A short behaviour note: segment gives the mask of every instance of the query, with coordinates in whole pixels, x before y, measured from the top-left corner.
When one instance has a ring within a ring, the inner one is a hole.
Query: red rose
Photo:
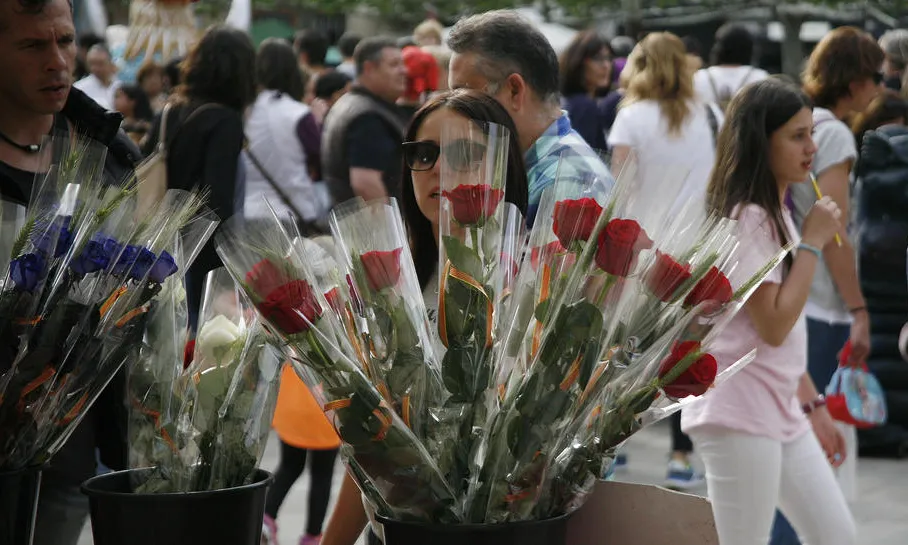
[[[568,249],[574,241],[587,241],[592,234],[599,217],[602,212],[602,208],[594,198],[582,198],[581,199],[560,201],[555,204],[553,216],[553,231],[563,246]]]
[[[255,294],[263,298],[279,287],[287,283],[292,280],[281,268],[268,259],[264,259],[258,263],[246,274],[245,281]]]
[[[673,259],[670,255],[657,251],[656,261],[647,275],[645,283],[650,292],[662,301],[666,302],[670,301],[680,286],[691,278],[690,265],[686,264],[682,265]]]
[[[444,190],[441,195],[450,202],[452,214],[455,220],[462,225],[471,225],[479,223],[484,219],[494,214],[499,202],[504,198],[504,192],[500,189],[494,189],[485,184],[472,185],[462,184],[450,191]]]
[[[322,310],[310,285],[305,280],[294,280],[273,290],[257,307],[263,316],[284,333],[293,334],[307,331],[315,321],[321,316]]]
[[[376,291],[388,287],[395,286],[399,280],[401,272],[400,257],[403,248],[398,248],[391,251],[371,251],[361,255],[360,258],[366,274],[368,284],[371,289]]]
[[[679,399],[689,396],[696,396],[703,395],[714,382],[717,374],[717,362],[711,354],[699,354],[700,343],[695,341],[687,341],[673,345],[671,352],[663,361],[660,367],[659,374],[660,379],[666,377],[679,363],[688,367],[669,383],[663,385],[663,390],[668,397]],[[691,358],[686,357],[692,353]]]
[[[342,313],[344,308],[344,304],[338,286],[330,290],[326,293],[324,295],[330,307],[338,313]]]
[[[734,294],[730,283],[727,277],[720,271],[716,267],[712,267],[697,284],[685,299],[684,305],[688,307],[693,307],[698,305],[703,302],[711,302],[719,305],[723,305],[731,301]]]
[[[555,255],[564,254],[568,251],[563,247],[559,241],[554,241],[543,246],[534,247],[531,251],[531,266],[534,271],[537,271],[541,263],[549,263]]]
[[[636,221],[627,219],[612,219],[599,235],[597,243],[596,263],[603,271],[616,276],[625,277],[631,272],[640,251],[652,247],[652,242],[641,227]]]
[[[186,344],[184,348],[184,359],[183,366],[184,370],[189,367],[192,362],[194,358],[194,352],[196,341],[195,339],[190,339]]]

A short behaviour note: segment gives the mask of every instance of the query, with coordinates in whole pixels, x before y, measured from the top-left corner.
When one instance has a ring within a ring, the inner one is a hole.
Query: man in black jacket
[[[30,196],[36,171],[41,169],[38,150],[44,135],[75,132],[96,140],[108,148],[104,176],[107,183],[118,183],[128,176],[142,155],[119,128],[123,116],[105,110],[79,91],[71,88],[76,53],[75,32],[70,3],[66,0],[4,0],[0,5],[0,196],[3,200],[26,205]],[[76,545],[88,512],[87,502],[77,489],[80,483],[96,473],[96,448],[104,465],[116,469],[125,468],[127,453],[123,379],[121,373],[105,391],[63,449],[57,454],[44,472],[36,528],[35,545]]]

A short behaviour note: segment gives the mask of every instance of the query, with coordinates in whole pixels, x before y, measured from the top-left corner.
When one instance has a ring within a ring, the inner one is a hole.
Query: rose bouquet
[[[0,468],[13,469],[45,463],[62,445],[118,369],[137,356],[147,315],[165,280],[179,269],[170,253],[170,243],[201,211],[204,199],[185,192],[170,192],[145,221],[137,224],[132,213],[135,202],[133,186],[112,187],[103,185],[100,178],[104,155],[84,141],[64,139],[53,142],[54,163],[36,186],[24,224],[11,249],[9,273],[0,290],[0,342],[12,357],[0,363]]]
[[[145,479],[135,487],[139,493],[188,492],[228,489],[249,483],[263,455],[276,402],[280,360],[244,294],[238,291],[226,270],[222,268],[208,273],[200,318],[200,327],[193,346],[192,362],[182,371],[182,350],[172,354],[181,373],[171,389],[162,395],[173,416],[166,429],[156,428],[157,436],[167,447],[152,449],[144,461],[156,468],[150,475],[135,474]],[[134,416],[141,420],[149,411],[143,406],[134,408]]]
[[[701,210],[677,205],[677,180],[667,176],[660,190],[641,193],[631,162],[612,191],[602,179],[578,177],[575,171],[544,193],[528,243],[496,189],[503,186],[504,167],[485,164],[494,157],[490,128],[478,126],[442,134],[442,165],[438,329],[442,387],[423,410],[428,423],[424,438],[406,425],[419,421],[371,366],[376,353],[383,367],[393,369],[401,353],[384,350],[388,335],[375,340],[374,316],[383,312],[391,294],[405,296],[401,281],[412,267],[401,244],[399,220],[378,222],[352,214],[343,217],[352,224],[334,231],[337,239],[350,239],[353,232],[368,232],[370,242],[353,251],[348,240],[337,242],[351,269],[351,282],[338,298],[309,271],[298,248],[274,217],[267,230],[248,230],[233,221],[218,240],[218,251],[274,332],[285,340],[296,369],[322,404],[341,435],[352,475],[380,514],[390,519],[449,524],[461,522],[492,524],[552,518],[576,509],[609,466],[616,447],[634,433],[727,380],[751,360],[753,355],[727,366],[708,354],[712,339],[789,250],[776,248],[755,270],[745,270],[735,221],[704,217]],[[370,276],[363,257],[372,250],[391,256]],[[361,211],[389,206],[383,202],[350,205]],[[409,325],[424,321],[407,310]]]
[[[342,450],[363,491],[380,512],[394,517],[454,521],[459,519],[453,507],[454,495],[422,444],[363,370],[364,356],[356,345],[361,335],[350,340],[339,319],[342,308],[363,302],[347,299],[320,284],[295,233],[288,233],[277,216],[250,229],[238,218],[229,219],[216,236],[217,251],[235,279],[252,301],[271,331],[284,339],[288,357],[296,372],[309,387],[344,442]]]
[[[425,439],[429,403],[441,393],[441,376],[432,330],[426,317],[426,310],[414,268],[401,266],[412,261],[400,213],[394,200],[388,202],[374,201],[369,203],[356,199],[336,207],[331,213],[331,228],[343,262],[345,276],[350,278],[361,303],[351,307],[357,323],[361,324],[356,344],[363,347],[363,366],[365,373],[404,422],[421,439]]]
[[[155,298],[155,304],[149,309],[143,341],[138,360],[127,369],[127,404],[129,408],[129,467],[142,468],[158,465],[177,451],[175,440],[179,406],[177,394],[181,387],[179,379],[188,360],[192,360],[192,351],[187,358],[189,327],[188,309],[183,276],[173,274],[164,281],[163,288]],[[201,217],[194,225],[194,229],[175,239],[172,244],[174,258],[180,270],[187,270],[217,225],[217,221]]]

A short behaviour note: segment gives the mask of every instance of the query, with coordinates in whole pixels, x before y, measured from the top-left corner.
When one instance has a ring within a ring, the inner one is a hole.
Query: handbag
[[[830,415],[836,420],[864,429],[880,426],[887,421],[887,409],[884,391],[876,377],[869,371],[865,361],[858,366],[850,366],[846,364],[851,352],[851,344],[849,340],[842,351],[839,366],[826,389],[826,402]]]
[[[137,189],[137,217],[143,217],[162,200],[168,188],[166,132],[168,114],[172,105],[166,104],[162,112],[157,144],[154,151],[136,167],[135,174],[138,182]],[[199,113],[205,110],[223,106],[212,103],[208,103],[196,108],[179,127],[178,131]]]
[[[155,150],[136,167],[135,174],[138,182],[137,189],[137,217],[144,217],[164,196],[168,188],[167,173],[166,149],[165,140],[167,120],[170,104],[166,104],[162,112],[158,140]]]
[[[264,167],[249,147],[247,137],[245,149],[245,152],[250,161],[275,191],[284,203],[296,217],[297,225],[299,226],[300,234],[305,237],[313,237],[326,234],[328,231],[320,226],[317,221],[306,220],[304,216],[294,204],[290,198],[284,190]]]

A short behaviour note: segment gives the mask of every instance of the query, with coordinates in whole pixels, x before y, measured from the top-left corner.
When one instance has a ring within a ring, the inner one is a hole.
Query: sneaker
[[[669,461],[666,479],[664,484],[666,488],[683,491],[692,489],[701,486],[705,480],[704,476],[695,470],[689,462],[685,463],[674,459]]]
[[[316,536],[312,536],[307,534],[302,537],[300,541],[300,545],[319,545],[322,537],[321,535]]]
[[[261,545],[278,545],[278,531],[276,521],[268,515],[264,515],[261,542],[260,540]]]

